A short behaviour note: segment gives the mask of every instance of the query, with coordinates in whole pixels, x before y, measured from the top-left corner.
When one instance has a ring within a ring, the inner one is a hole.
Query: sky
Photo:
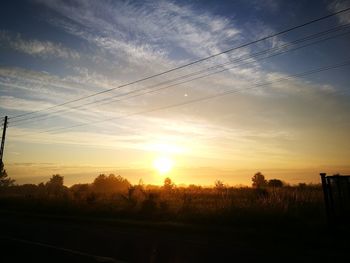
[[[350,1],[339,0],[289,1],[268,0],[230,1],[159,1],[28,0],[24,1],[3,1],[0,10],[0,117],[9,116],[4,161],[8,174],[20,184],[45,182],[53,173],[64,175],[66,185],[91,182],[100,173],[119,174],[135,184],[141,179],[147,184],[161,184],[167,175],[177,184],[191,184],[212,185],[218,179],[229,185],[250,185],[253,174],[260,170],[267,179],[277,178],[289,183],[320,183],[319,173],[350,173],[350,142],[348,132],[350,128],[350,68],[349,64],[350,12],[346,12],[292,31],[214,57],[134,84],[130,83],[219,53],[349,7]],[[173,167],[168,173],[160,173],[153,165],[160,158],[170,160]]]

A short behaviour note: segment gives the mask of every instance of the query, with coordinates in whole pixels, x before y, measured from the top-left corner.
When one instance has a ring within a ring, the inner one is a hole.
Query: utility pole
[[[3,158],[4,148],[6,134],[7,124],[8,116],[5,116],[4,120],[3,129],[1,144],[0,155],[0,162],[2,165],[3,161],[2,163]]]

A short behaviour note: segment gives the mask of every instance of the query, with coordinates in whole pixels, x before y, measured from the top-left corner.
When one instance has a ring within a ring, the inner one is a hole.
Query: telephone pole
[[[2,164],[4,149],[5,139],[6,135],[7,123],[8,116],[5,116],[4,120],[3,129],[1,144],[0,155],[0,163]]]

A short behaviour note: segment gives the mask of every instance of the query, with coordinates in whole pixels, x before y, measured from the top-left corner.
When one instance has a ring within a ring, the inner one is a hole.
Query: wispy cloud
[[[169,154],[202,158],[218,158],[219,155],[222,160],[230,160],[233,154],[237,158],[240,156],[249,155],[248,152],[242,151],[242,148],[254,147],[256,152],[274,152],[275,156],[288,154],[281,146],[277,144],[272,147],[260,142],[269,139],[277,139],[294,140],[293,136],[286,131],[274,130],[259,132],[252,130],[225,127],[218,125],[211,124],[207,121],[196,121],[166,120],[154,117],[138,117],[136,116],[121,125],[109,125],[109,129],[106,129],[104,124],[100,124],[96,127],[99,132],[89,131],[77,131],[71,130],[61,134],[51,133],[38,134],[35,130],[19,128],[15,127],[11,128],[10,141],[50,144],[57,144],[76,145],[94,147],[102,149],[127,150],[135,150],[148,153],[152,153],[157,152]],[[228,144],[236,146],[230,149],[226,147]],[[135,122],[139,123],[137,127],[132,126]],[[119,134],[114,134],[117,129]],[[24,132],[27,136],[21,136]]]
[[[72,69],[71,73],[62,78],[33,72],[33,76],[17,70],[15,75],[10,78],[4,76],[1,80],[3,84],[18,88],[27,89],[42,94],[51,95],[56,99],[64,99],[75,98],[93,91],[114,87],[139,77],[159,72],[194,58],[206,56],[220,51],[243,39],[240,29],[229,19],[197,10],[190,5],[180,5],[167,1],[153,2],[149,1],[143,5],[127,2],[94,2],[76,1],[74,5],[60,1],[38,1],[60,14],[60,18],[56,17],[49,18],[51,23],[84,40],[94,46],[93,50],[89,56],[94,61],[103,61],[105,65],[90,63],[68,66]],[[245,87],[251,80],[264,79],[264,75],[256,62],[252,67],[237,67],[225,73],[191,83],[187,83],[183,88],[176,88],[157,96],[157,100],[165,102],[183,99],[183,95],[186,90],[193,90],[187,93],[192,97],[210,94],[234,86]],[[137,98],[137,105],[154,105],[154,95],[147,98]],[[238,57],[249,53],[248,48],[234,52],[230,57]],[[63,56],[70,56],[68,51],[61,46],[52,45],[61,49]],[[193,67],[193,71],[211,65],[212,61],[205,64]],[[223,56],[215,62],[226,62],[229,56]],[[134,86],[122,89],[126,91],[138,87]],[[168,76],[170,78],[179,76],[175,73]],[[191,72],[183,69],[179,74]],[[147,82],[146,87],[157,82]],[[19,37],[16,41],[20,43],[24,41]],[[134,103],[130,100],[129,105],[136,107]],[[49,47],[46,53],[54,52]],[[70,93],[65,93],[63,89],[68,89]],[[46,49],[42,50],[43,55]]]
[[[25,39],[18,33],[14,35],[9,32],[1,30],[0,33],[0,44],[7,46],[17,51],[33,56],[44,58],[50,58],[50,57],[66,59],[79,59],[80,57],[79,53],[63,46],[62,44],[58,43],[54,43],[50,41],[41,41],[34,39]]]
[[[346,8],[350,7],[350,1],[348,0],[334,0],[329,3],[328,7],[332,12],[336,12]],[[337,16],[338,20],[341,24],[350,23],[350,12],[346,12],[341,14],[340,14]]]
[[[211,166],[247,168],[255,165],[259,167],[305,164],[310,160],[310,156],[315,156],[315,163],[327,162],[331,159],[339,163],[349,156],[346,130],[350,128],[349,101],[335,93],[340,87],[330,80],[328,84],[319,76],[306,80],[294,78],[269,85],[256,87],[256,83],[274,82],[291,74],[318,67],[314,65],[321,61],[310,54],[310,62],[306,59],[296,63],[300,50],[287,54],[295,57],[286,63],[287,56],[261,61],[255,58],[219,74],[165,89],[161,91],[120,101],[116,97],[114,102],[107,104],[93,104],[94,100],[107,99],[143,88],[149,88],[162,82],[205,69],[211,66],[228,62],[265,49],[287,43],[288,35],[277,38],[232,52],[198,64],[133,85],[117,87],[133,81],[268,35],[279,30],[267,26],[258,15],[253,19],[242,19],[243,14],[235,15],[236,10],[219,13],[208,9],[205,4],[170,1],[147,1],[35,0],[36,4],[44,6],[46,11],[40,19],[44,23],[43,28],[49,28],[66,40],[61,43],[43,39],[33,31],[29,38],[11,31],[0,31],[0,42],[7,58],[19,57],[18,63],[0,66],[0,110],[11,116],[21,113],[41,109],[113,88],[113,92],[105,93],[54,109],[66,110],[39,121],[31,120],[17,125],[10,119],[8,140],[18,147],[20,155],[11,154],[14,162],[35,162],[27,156],[34,156],[32,150],[41,157],[43,162],[70,163],[74,161],[67,152],[71,149],[80,160],[93,160],[96,165],[125,164],[137,167],[136,162],[141,162],[153,154],[170,154],[182,159],[180,163],[191,168],[199,160]],[[264,2],[251,0],[252,14],[279,12],[284,3],[273,0]],[[234,92],[230,95],[158,111],[153,109],[179,104],[217,94],[229,90]],[[43,131],[87,123],[89,125],[53,132]],[[345,1],[334,1],[329,8],[336,10],[343,7]],[[59,166],[46,169],[44,173],[65,169]],[[70,109],[84,103],[91,103],[85,107]],[[27,142],[40,147],[23,147]],[[301,31],[289,38],[297,37]],[[32,68],[27,61],[34,62]]]
[[[41,101],[30,100],[26,99],[18,98],[11,96],[0,96],[0,98],[1,108],[11,110],[17,110],[30,111],[34,109],[38,103],[43,106],[46,107],[52,106],[52,104],[46,103],[44,103]]]
[[[43,4],[60,13],[65,19],[51,19],[53,23],[73,34],[82,37],[117,56],[128,55],[129,62],[137,63],[152,62],[171,62],[168,58],[179,60],[190,57],[200,57],[215,53],[241,39],[240,31],[230,20],[204,12],[197,11],[189,6],[182,6],[166,1],[155,2],[147,1],[142,5],[128,2],[116,2],[112,4],[105,2],[87,1],[76,1],[76,5],[72,5],[59,1],[44,1]]]

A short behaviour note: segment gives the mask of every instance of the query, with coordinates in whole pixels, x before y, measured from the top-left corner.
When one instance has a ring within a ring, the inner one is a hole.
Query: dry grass
[[[84,185],[83,187],[61,188],[53,193],[48,192],[45,186],[15,186],[2,191],[0,197],[2,207],[8,209],[17,209],[47,213],[54,213],[78,215],[88,215],[148,220],[186,222],[206,224],[255,224],[267,225],[291,223],[296,224],[311,224],[324,222],[324,211],[322,190],[320,186],[315,186],[268,188],[263,189],[224,187],[218,188],[203,188],[194,186],[185,188],[169,187],[156,187],[148,188],[140,185],[130,186],[128,190],[106,193],[100,192],[95,192],[91,185]]]

